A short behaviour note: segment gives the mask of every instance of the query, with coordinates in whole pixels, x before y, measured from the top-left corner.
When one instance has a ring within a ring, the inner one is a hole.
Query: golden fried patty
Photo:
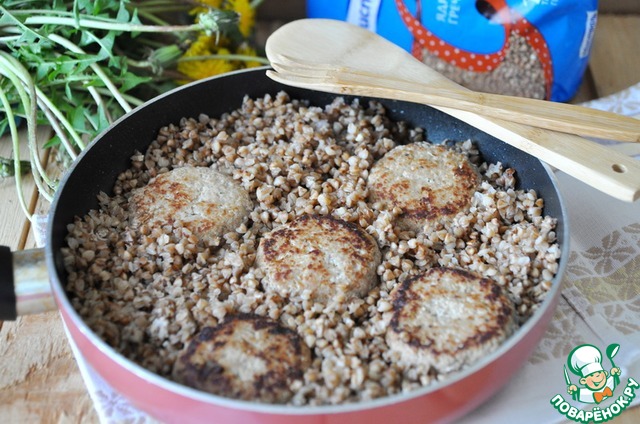
[[[481,277],[463,270],[451,268],[433,268],[424,273],[407,279],[392,292],[393,315],[386,336],[387,343],[392,350],[398,352],[402,361],[427,371],[432,367],[441,372],[453,371],[474,362],[496,349],[516,329],[516,325],[513,302],[502,292],[501,287],[491,279]]]
[[[214,244],[218,237],[237,228],[244,220],[252,208],[252,203],[246,190],[231,178],[210,168],[184,166],[159,175],[153,179],[145,186],[134,191],[131,196],[129,202],[133,226],[146,225],[156,227],[168,224],[186,227],[206,245]]]
[[[365,296],[377,282],[376,270],[381,260],[381,255],[375,240],[361,228],[355,224],[328,216],[304,215],[266,235],[260,241],[256,258],[258,266],[264,271],[263,286],[266,291],[272,291],[284,296],[296,296],[308,292],[311,299],[322,302],[327,302],[331,299],[346,299]]]
[[[467,157],[444,146],[423,142],[396,146],[374,165],[368,178],[369,200],[383,209],[390,210],[398,206],[402,212],[398,217],[399,228],[420,231],[426,222],[453,216],[469,207],[474,192],[479,183],[479,176],[475,166],[470,163]]]
[[[232,398],[270,403],[286,403],[292,396],[291,383],[302,378],[303,372],[310,364],[310,352],[297,333],[281,326],[274,320],[256,315],[241,314],[229,317],[222,323],[215,327],[206,327],[188,344],[175,363],[172,376],[175,381],[200,390]]]

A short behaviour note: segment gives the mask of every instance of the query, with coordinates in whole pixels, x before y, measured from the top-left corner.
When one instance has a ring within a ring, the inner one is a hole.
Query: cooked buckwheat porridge
[[[111,194],[99,194],[99,208],[69,224],[64,257],[68,278],[66,288],[75,309],[98,335],[126,357],[157,374],[184,384],[228,397],[294,405],[322,405],[360,401],[412,390],[446,378],[493,351],[533,314],[551,286],[560,255],[555,233],[555,219],[542,214],[544,202],[533,190],[517,190],[515,170],[483,162],[472,140],[443,141],[441,148],[427,143],[425,130],[390,120],[380,103],[336,100],[320,108],[282,93],[254,99],[246,97],[239,109],[216,118],[202,115],[164,126],[146,152],[134,152],[130,168],[120,174]]]

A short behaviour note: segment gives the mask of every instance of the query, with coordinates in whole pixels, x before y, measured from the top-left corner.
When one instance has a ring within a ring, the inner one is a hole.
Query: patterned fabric
[[[621,115],[632,116],[640,118],[640,84],[637,84],[612,95],[583,103],[582,106],[589,107],[594,109],[610,111]]]
[[[573,348],[584,343],[594,344],[602,350],[611,343],[618,343],[621,347],[614,362],[622,371],[622,382],[631,377],[640,381],[640,203],[624,203],[599,192],[561,172],[556,172],[560,187],[566,200],[571,228],[571,254],[563,283],[564,289],[553,319],[543,338],[521,371],[496,396],[463,419],[462,423],[554,423],[567,421],[550,403],[550,399],[559,393],[566,396],[566,387],[563,372],[567,357]],[[108,386],[83,360],[70,338],[81,371],[102,423],[155,423],[153,419],[137,410]],[[640,84],[618,94],[587,103],[589,107],[640,117]],[[578,408],[590,409],[594,406],[574,404]],[[40,233],[44,233],[44,227],[40,222]],[[639,395],[632,404],[640,403]],[[602,365],[609,370],[609,362]],[[605,405],[609,400],[605,399],[601,405]]]
[[[558,171],[559,184],[567,203],[571,228],[571,254],[563,283],[564,287],[558,308],[543,338],[520,373],[490,402],[472,413],[461,422],[468,423],[493,423],[497,422],[544,423],[566,422],[565,418],[552,407],[550,400],[558,393],[568,399],[563,374],[563,367],[571,350],[578,345],[586,343],[595,345],[602,350],[611,343],[619,343],[621,347],[614,364],[622,369],[622,382],[631,377],[638,381],[640,374],[640,203],[631,204],[615,200]],[[591,409],[593,405],[574,404],[578,408]],[[603,366],[607,371],[611,364],[604,358]],[[576,385],[579,378],[572,376]],[[639,404],[637,397],[632,404]],[[528,409],[536,414],[527,414]],[[621,393],[614,392],[614,398]]]
[[[523,368],[507,386],[489,402],[463,419],[463,423],[494,423],[498,422],[541,423],[567,422],[566,418],[553,408],[549,401],[558,393],[568,399],[563,374],[563,367],[571,350],[578,345],[586,343],[596,345],[602,350],[611,343],[619,343],[621,347],[614,364],[622,369],[622,382],[629,378],[640,379],[640,202],[627,203],[616,200],[559,171],[555,174],[567,206],[571,231],[570,243],[571,251],[564,279],[562,296],[555,314],[543,338]],[[585,103],[588,107],[615,112],[640,118],[640,83],[615,95]],[[594,407],[572,402],[575,407],[589,410]],[[608,370],[611,366],[606,358],[602,366]],[[638,405],[640,401],[637,396],[632,405]],[[572,375],[575,385],[578,378]],[[614,145],[618,143],[603,142]]]

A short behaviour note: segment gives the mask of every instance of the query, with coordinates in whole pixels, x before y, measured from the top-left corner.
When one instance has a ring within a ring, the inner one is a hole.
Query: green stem
[[[5,94],[4,90],[0,87],[0,101],[5,109],[6,114],[9,121],[10,132],[13,146],[13,156],[15,175],[14,175],[19,202],[24,214],[31,220],[31,215],[24,198],[22,187],[22,172],[21,168],[19,138],[17,128],[15,122],[15,117],[12,112],[10,104]]]
[[[153,7],[164,6],[168,5],[172,6],[176,4],[176,0],[144,0],[140,1],[133,1],[129,4],[138,9],[148,7]],[[188,6],[184,4],[186,2],[182,2],[182,7],[187,8]]]
[[[68,121],[63,114],[51,101],[38,87],[35,87],[36,96],[38,101],[43,103],[46,107],[50,109],[55,116],[65,128],[71,136],[76,144],[83,150],[85,146],[81,138],[70,123]],[[17,60],[7,53],[3,52],[0,52],[0,59],[5,59],[8,63],[10,68],[18,69],[22,66]],[[25,70],[25,75],[20,76],[24,83],[27,84],[30,78],[29,74]],[[68,153],[71,155],[74,153],[70,152]]]
[[[48,123],[53,129],[60,139],[66,151],[73,160],[78,156],[70,141],[63,129],[61,128],[58,120],[46,106],[40,102],[39,103],[40,108],[48,119]]]
[[[0,37],[0,44],[1,44],[5,45],[18,40],[21,37],[19,36],[3,36],[5,37]]]
[[[152,65],[151,64],[149,60],[136,60],[129,58],[125,58],[127,64],[132,67],[139,68],[148,68]]]
[[[102,81],[126,113],[132,110],[131,106],[127,102],[122,96],[117,88],[97,63],[93,62],[89,65],[96,74]],[[72,42],[61,37],[56,34],[50,34],[48,38],[53,41],[62,46],[75,53],[82,54],[86,54],[84,51]]]
[[[0,4],[0,12],[2,12],[1,16],[2,15],[9,20],[13,21],[18,28],[22,29],[22,31],[18,31],[18,33],[29,33],[37,37],[40,37],[40,35],[24,24],[17,18],[13,15],[18,11],[10,11],[5,8]],[[8,32],[15,33],[14,28],[10,26],[4,29],[8,31]]]
[[[157,13],[181,11],[187,11],[191,8],[183,3],[182,5],[178,4],[174,1],[143,1],[137,3],[133,2],[126,5],[128,11],[137,11],[140,16],[142,12],[149,12],[149,11]],[[76,13],[67,10],[55,9],[19,9],[10,11],[17,16],[35,16],[39,15],[44,16],[62,16],[75,19]],[[91,19],[107,22],[111,22],[112,18],[106,18],[98,16],[91,16]]]
[[[13,16],[40,17],[63,17],[73,19],[77,16],[75,12],[67,10],[55,9],[41,9],[9,9]],[[90,19],[103,22],[114,22],[113,18],[91,15],[80,15],[82,16],[86,16]],[[147,7],[141,8],[137,7],[138,12],[148,9]],[[150,3],[144,2],[145,6]],[[183,5],[181,9],[185,9]],[[132,10],[132,7],[127,9]]]
[[[47,16],[56,17],[67,17],[75,20],[76,13],[67,10],[51,9],[4,9],[9,11],[14,16],[24,16],[29,17],[34,16],[49,17]],[[84,16],[88,16],[95,21],[110,22],[114,21],[113,18],[97,16],[83,15]]]
[[[104,111],[107,119],[109,123],[113,122],[113,119],[106,104],[104,100],[100,94],[94,86],[88,86],[87,89],[94,100],[99,110],[101,107]]]
[[[177,62],[198,61],[215,59],[224,60],[254,61],[258,62],[262,64],[269,65],[270,63],[268,59],[256,56],[233,54],[215,54],[211,55],[180,57]]]
[[[167,22],[154,15],[155,14],[146,11],[140,10],[138,10],[138,15],[157,25],[164,26],[169,25]]]
[[[71,136],[76,144],[82,151],[85,147],[85,145],[81,138],[75,130],[74,128],[65,117],[64,115],[51,101],[41,90],[36,87],[36,94],[46,107],[50,109],[51,111]],[[72,151],[68,153],[72,156]]]
[[[36,169],[38,177],[34,179],[38,187],[40,192],[46,195],[48,193],[46,188],[42,186],[40,178],[46,183],[49,188],[54,188],[55,185],[48,175],[41,162],[37,142],[36,128],[37,126],[37,114],[38,104],[31,99],[30,104],[31,107],[27,116],[28,146],[30,154],[31,165],[32,169]],[[26,76],[29,98],[32,99],[37,99],[35,92],[35,83],[24,67],[19,67],[20,72]]]
[[[0,52],[0,69],[4,75],[10,79],[21,99],[27,123],[28,139],[28,146],[30,153],[31,164],[34,175],[34,179],[39,188],[41,187],[40,178],[50,187],[54,186],[53,182],[49,179],[39,159],[36,143],[37,143],[36,131],[37,121],[37,106],[35,101],[36,97],[35,93],[36,89],[34,82],[24,67],[9,54],[5,52]],[[29,94],[24,90],[23,84],[28,88]],[[41,190],[46,193],[44,186]]]
[[[32,16],[25,19],[24,23],[27,25],[56,25],[85,28],[130,32],[146,32],[151,33],[166,32],[170,33],[177,32],[199,31],[203,29],[202,25],[198,24],[184,25],[170,25],[164,26],[137,24],[122,23],[114,20],[108,21],[100,21],[87,17],[78,19],[62,17]]]
[[[122,96],[127,102],[135,107],[139,106],[143,104],[144,104],[144,100],[142,100],[133,96],[126,94],[121,94]],[[95,87],[97,92],[101,94],[110,94],[110,93],[107,89],[99,87]]]
[[[167,13],[186,12],[190,9],[184,5],[176,5],[172,3],[168,4],[159,4],[156,6],[147,2],[143,2],[144,6],[139,6],[133,5],[139,16],[157,25],[164,26],[172,25],[159,17],[158,14]]]

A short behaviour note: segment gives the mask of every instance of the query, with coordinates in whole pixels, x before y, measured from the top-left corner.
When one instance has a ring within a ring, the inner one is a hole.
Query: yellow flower
[[[228,4],[227,8],[232,10],[239,14],[238,28],[240,32],[244,37],[248,37],[250,35],[254,25],[255,19],[255,10],[252,8],[249,0],[228,0]]]
[[[257,57],[256,50],[250,46],[246,43],[242,43],[237,50],[237,54],[247,56]],[[263,63],[256,61],[247,60],[249,61],[240,61],[240,67],[249,68],[263,66]]]
[[[218,33],[214,35],[206,35],[202,32],[198,37],[189,47],[178,62],[177,70],[190,79],[195,80],[231,71],[237,69],[260,66],[263,64],[258,60],[251,60],[257,57],[256,50],[243,40],[239,46],[235,37],[227,38]],[[200,4],[189,12],[198,18],[198,14],[207,12],[211,9],[221,10],[228,14],[238,14],[237,28],[243,38],[248,38],[252,33],[255,22],[255,11],[251,6],[250,0],[198,0]],[[220,57],[208,59],[201,59],[200,56],[223,56],[232,54],[245,56],[245,60]],[[184,84],[189,81],[177,81]]]
[[[220,8],[221,4],[222,4],[222,0],[199,0],[198,2],[209,6],[213,8]]]
[[[196,80],[232,71],[236,68],[230,61],[222,59],[207,59],[199,60],[195,59],[193,60],[183,60],[178,62],[177,70],[188,77],[192,80]],[[208,36],[202,33],[187,50],[182,57],[185,58],[201,56],[218,55],[227,55],[231,53],[228,49],[216,46],[215,41],[215,36]],[[178,83],[186,83],[186,80],[182,80]]]
[[[239,15],[238,28],[243,37],[248,37],[251,33],[253,29],[255,21],[255,10],[251,7],[250,0],[199,0],[200,4],[208,6],[210,8],[234,11]],[[198,20],[197,15],[201,13],[207,12],[207,7],[203,6],[198,6],[191,10],[189,14],[196,15],[196,21]]]

